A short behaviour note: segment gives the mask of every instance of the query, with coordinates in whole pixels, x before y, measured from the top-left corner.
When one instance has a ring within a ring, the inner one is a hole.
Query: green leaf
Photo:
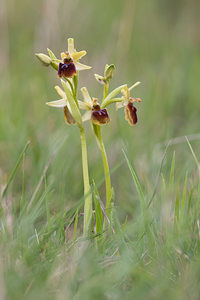
[[[100,201],[100,196],[94,181],[93,182],[93,190],[95,209],[96,226],[96,231],[97,235],[99,232],[99,234],[103,232],[103,218],[101,206]]]
[[[65,81],[61,79],[61,82],[65,91],[67,98],[68,101],[70,105],[71,109],[72,115],[74,118],[76,122],[79,126],[80,127],[82,127],[82,119],[79,109],[76,104],[74,99]]]

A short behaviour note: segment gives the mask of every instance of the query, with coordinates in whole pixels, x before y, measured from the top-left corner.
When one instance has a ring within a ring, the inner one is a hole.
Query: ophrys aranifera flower
[[[69,38],[68,41],[68,49],[66,52],[62,52],[61,55],[62,62],[59,63],[58,70],[58,77],[60,78],[63,76],[68,77],[72,77],[77,74],[77,71],[86,70],[92,68],[88,66],[80,63],[79,60],[88,53],[84,50],[77,52],[75,48],[74,47],[74,40],[71,38]]]
[[[130,97],[130,91],[134,88],[140,84],[140,82],[136,82],[134,85],[129,88],[126,86],[123,88],[122,88],[121,92],[123,96],[121,97],[121,101],[116,103],[116,108],[118,109],[124,107],[125,114],[125,118],[129,123],[131,125],[135,125],[137,122],[137,108],[132,104],[135,102],[141,102],[141,99],[139,98]]]

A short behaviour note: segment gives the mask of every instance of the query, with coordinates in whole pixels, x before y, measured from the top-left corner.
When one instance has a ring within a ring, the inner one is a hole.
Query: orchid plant
[[[68,50],[61,53],[61,59],[58,59],[50,49],[47,49],[49,56],[41,53],[35,55],[45,66],[51,66],[57,71],[57,75],[61,82],[63,89],[58,86],[54,86],[60,98],[60,99],[45,103],[49,106],[57,108],[62,108],[66,124],[71,125],[77,125],[80,132],[82,155],[83,183],[84,185],[84,217],[83,232],[85,236],[89,235],[91,229],[92,219],[92,196],[89,177],[87,154],[86,139],[83,123],[86,121],[90,121],[101,152],[106,186],[106,213],[110,226],[112,223],[112,217],[113,197],[110,174],[109,166],[101,131],[101,126],[111,122],[107,108],[110,104],[116,103],[116,109],[123,108],[124,106],[125,114],[125,118],[131,126],[137,124],[137,110],[133,103],[142,101],[140,100],[142,99],[130,97],[130,91],[141,83],[137,82],[129,88],[124,84],[116,88],[109,93],[108,94],[110,80],[114,74],[115,68],[113,64],[105,66],[104,74],[103,76],[96,74],[94,75],[96,79],[104,88],[103,96],[100,101],[95,97],[91,97],[86,87],[82,87],[81,89],[83,100],[79,100],[77,97],[78,93],[78,87],[79,71],[88,70],[92,68],[79,62],[79,60],[88,53],[84,50],[78,52],[74,47],[74,40],[71,38],[68,39]],[[121,93],[121,98],[117,95]]]

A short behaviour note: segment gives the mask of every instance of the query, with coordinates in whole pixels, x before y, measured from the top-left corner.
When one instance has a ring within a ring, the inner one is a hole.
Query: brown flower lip
[[[68,77],[72,77],[72,76],[76,75],[76,68],[72,60],[73,59],[64,59],[64,63],[59,63],[58,72],[58,77],[61,78],[62,78],[62,76]]]
[[[103,125],[108,123],[110,122],[110,118],[106,109],[100,109],[99,107],[97,108],[93,108],[91,116],[91,121],[92,119],[93,124],[99,125]]]
[[[137,122],[137,116],[136,112],[137,112],[136,106],[135,108],[131,102],[129,102],[127,106],[125,108],[125,118],[129,123],[131,125],[135,125]]]
[[[66,105],[63,109],[64,113],[64,117],[65,121],[68,125],[75,124],[76,124],[76,121],[74,119],[67,106]]]

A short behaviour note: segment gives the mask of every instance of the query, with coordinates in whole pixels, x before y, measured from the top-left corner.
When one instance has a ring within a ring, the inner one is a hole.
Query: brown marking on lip
[[[63,109],[64,113],[64,118],[66,123],[70,125],[72,124],[76,124],[76,121],[74,119],[67,106],[66,105]]]
[[[99,109],[93,108],[91,116],[91,121],[92,119],[93,124],[99,125],[103,125],[108,123],[110,122],[110,118],[106,109]]]
[[[134,107],[132,103],[129,103],[125,108],[125,118],[129,123],[131,125],[135,125],[137,122],[137,113],[136,115],[137,110],[136,107]]]
[[[73,62],[68,62],[70,63],[59,63],[58,72],[58,77],[61,78],[62,78],[62,76],[68,77],[72,77],[72,76],[76,75],[76,68]]]

